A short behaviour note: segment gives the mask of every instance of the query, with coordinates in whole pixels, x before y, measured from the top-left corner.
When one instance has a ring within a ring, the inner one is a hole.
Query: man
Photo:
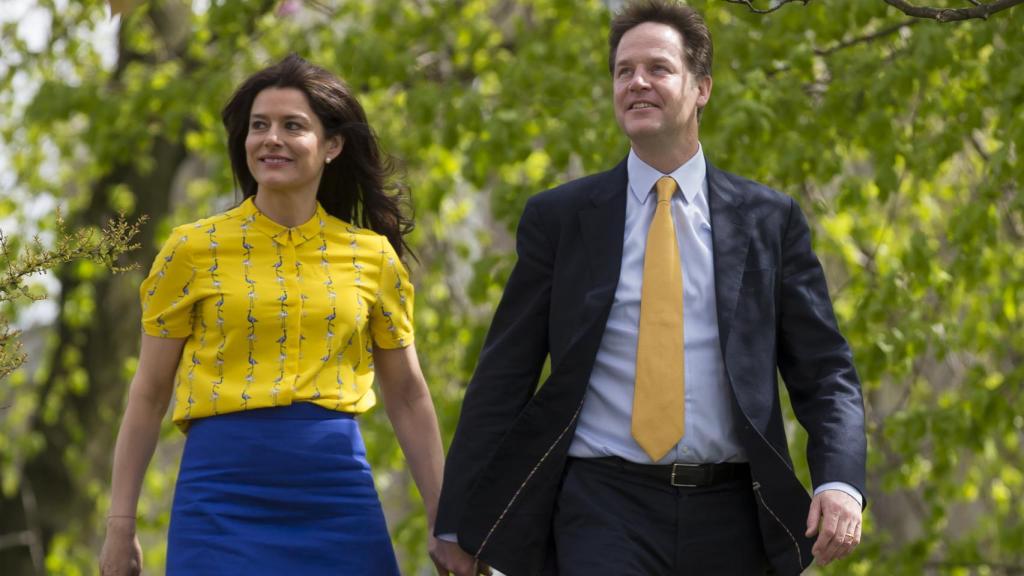
[[[700,14],[667,0],[630,3],[611,23],[610,54],[616,119],[633,146],[627,158],[611,171],[579,179],[529,199],[517,232],[518,261],[510,277],[469,388],[447,463],[435,532],[471,553],[482,565],[459,559],[445,564],[458,575],[473,574],[486,563],[510,575],[798,574],[816,558],[823,565],[846,555],[859,543],[866,457],[862,395],[849,348],[838,330],[821,266],[811,247],[807,221],[792,198],[713,167],[706,159],[698,138],[699,117],[711,94],[711,39]],[[783,376],[797,417],[809,433],[808,460],[815,489],[812,500],[793,473],[780,408],[776,372]],[[550,356],[550,376],[536,388],[546,358]],[[455,545],[442,544],[456,558]]]

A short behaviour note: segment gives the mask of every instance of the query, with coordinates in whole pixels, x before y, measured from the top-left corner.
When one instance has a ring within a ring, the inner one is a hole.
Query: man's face
[[[624,34],[617,49],[613,71],[614,85],[614,105],[616,118],[623,131],[635,145],[639,144],[676,141],[692,136],[695,140],[697,136],[696,110],[706,104],[710,94],[710,78],[696,79],[686,66],[683,50],[683,39],[679,32],[665,24],[647,22],[634,27]]]

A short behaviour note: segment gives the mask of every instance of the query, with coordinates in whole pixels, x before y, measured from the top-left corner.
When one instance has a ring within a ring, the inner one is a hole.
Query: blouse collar
[[[315,213],[304,223],[294,227],[287,227],[275,221],[260,211],[255,205],[254,200],[255,196],[250,196],[243,201],[239,208],[243,217],[243,225],[248,224],[281,244],[293,243],[297,245],[319,236],[322,229],[326,226],[327,213],[317,201]]]

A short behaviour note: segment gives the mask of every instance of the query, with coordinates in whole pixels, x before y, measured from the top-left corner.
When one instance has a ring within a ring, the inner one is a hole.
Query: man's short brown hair
[[[609,33],[609,70],[613,75],[618,45],[626,32],[639,25],[647,22],[665,24],[677,30],[683,39],[684,58],[688,70],[698,78],[711,76],[713,50],[711,36],[703,17],[692,8],[671,0],[631,0],[612,20]]]

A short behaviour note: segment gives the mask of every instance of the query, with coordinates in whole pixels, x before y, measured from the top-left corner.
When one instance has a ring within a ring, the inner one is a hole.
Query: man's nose
[[[649,88],[650,85],[643,70],[637,70],[631,79],[629,85],[630,90],[641,90]]]

